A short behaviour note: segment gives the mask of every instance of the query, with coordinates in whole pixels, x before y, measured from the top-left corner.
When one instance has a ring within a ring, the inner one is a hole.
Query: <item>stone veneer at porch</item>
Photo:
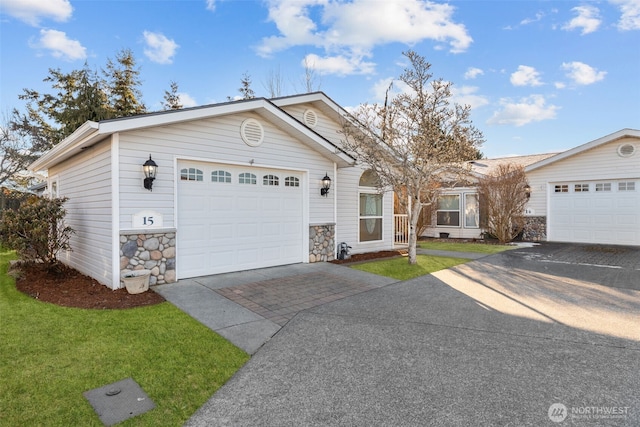
[[[176,282],[176,273],[175,269],[176,261],[176,238],[175,229],[167,232],[158,231],[151,233],[122,232],[120,236],[120,268],[121,274],[135,270],[147,269],[151,271],[150,281],[150,285],[163,284]]]
[[[309,263],[331,261],[335,259],[335,224],[318,224],[309,226]]]

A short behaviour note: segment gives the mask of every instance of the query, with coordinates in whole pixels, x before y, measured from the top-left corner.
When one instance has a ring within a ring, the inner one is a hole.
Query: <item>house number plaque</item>
[[[156,228],[163,227],[163,215],[155,211],[148,210],[144,210],[133,214],[132,219],[132,224],[134,228]]]

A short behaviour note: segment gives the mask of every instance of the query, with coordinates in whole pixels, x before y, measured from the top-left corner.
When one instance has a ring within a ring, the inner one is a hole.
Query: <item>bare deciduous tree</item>
[[[498,165],[495,171],[479,180],[478,187],[481,215],[481,226],[485,231],[494,236],[503,244],[512,241],[523,229],[525,224],[524,219],[524,211],[528,200],[529,188],[524,168],[513,164]]]
[[[409,264],[416,264],[417,224],[423,204],[433,200],[425,200],[425,196],[436,194],[425,190],[433,187],[434,182],[451,182],[467,171],[465,161],[476,158],[483,139],[482,133],[470,123],[470,107],[451,103],[451,83],[441,79],[431,81],[430,64],[414,51],[403,52],[411,64],[398,79],[408,90],[389,98],[389,90],[384,105],[362,105],[352,114],[355,121],[344,120],[344,147],[353,153],[359,164],[373,171],[379,176],[380,188],[392,189],[400,194],[405,191],[408,198],[399,198],[399,202],[404,205],[409,221]],[[367,132],[362,131],[363,125]]]
[[[263,84],[268,93],[270,98],[274,98],[282,96],[283,94],[284,81],[279,67],[275,70],[269,70],[266,80]]]

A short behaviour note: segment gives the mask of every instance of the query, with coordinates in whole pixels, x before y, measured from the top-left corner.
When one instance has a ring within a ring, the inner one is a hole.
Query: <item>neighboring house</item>
[[[524,240],[633,245],[640,245],[640,130],[624,129],[561,153],[488,159],[473,161],[471,167],[472,175],[479,177],[492,173],[499,164],[513,163],[524,167],[531,190],[531,195],[525,214],[527,222],[523,235]],[[425,231],[424,236],[437,237],[444,233],[454,238],[482,238],[482,231],[479,227],[479,211],[477,191],[473,185],[443,190],[437,203],[432,208],[434,226]]]
[[[61,254],[62,261],[113,289],[121,287],[120,275],[134,269],[146,268],[152,271],[151,284],[169,283],[191,277],[294,263],[333,260],[338,242],[348,242],[354,253],[392,249],[394,245],[393,193],[379,194],[366,171],[354,166],[354,159],[341,149],[341,124],[346,112],[322,92],[268,100],[262,98],[86,123],[29,167],[34,171],[47,170],[49,179],[48,192],[53,196],[68,197],[66,222],[76,231],[71,240],[72,251]],[[143,187],[143,163],[150,158],[158,165],[151,192]],[[321,194],[322,180],[326,175],[332,180],[328,194]]]
[[[525,171],[532,190],[527,212],[531,224],[544,225],[540,230],[545,240],[551,241],[629,245],[640,245],[640,129],[623,129],[616,132],[527,166]]]
[[[435,237],[446,236],[451,238],[474,239],[482,239],[484,230],[480,229],[480,210],[478,192],[474,184],[475,180],[479,179],[483,176],[494,173],[500,165],[512,164],[523,167],[555,155],[555,153],[477,160],[469,162],[470,166],[469,182],[442,189],[436,202],[430,209],[432,216],[432,226],[426,229],[422,235],[426,237]]]

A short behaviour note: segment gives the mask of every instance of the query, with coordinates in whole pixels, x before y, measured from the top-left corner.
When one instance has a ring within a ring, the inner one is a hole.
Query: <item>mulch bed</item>
[[[61,265],[54,271],[49,271],[41,265],[18,265],[12,269],[17,271],[16,286],[18,290],[38,300],[47,302],[62,306],[90,309],[122,309],[159,304],[165,300],[162,296],[151,290],[138,294],[129,294],[125,288],[113,290],[91,278],[80,273],[74,269]]]
[[[106,286],[68,266],[60,265],[53,271],[47,270],[43,265],[35,264],[23,264],[19,263],[12,267],[12,271],[16,278],[16,286],[18,290],[38,300],[62,306],[89,309],[122,309],[153,305],[162,303],[165,299],[151,289],[139,294],[129,294],[125,288],[112,290]],[[353,254],[350,259],[330,261],[336,264],[347,264],[406,255],[406,251],[393,250],[359,254]]]

